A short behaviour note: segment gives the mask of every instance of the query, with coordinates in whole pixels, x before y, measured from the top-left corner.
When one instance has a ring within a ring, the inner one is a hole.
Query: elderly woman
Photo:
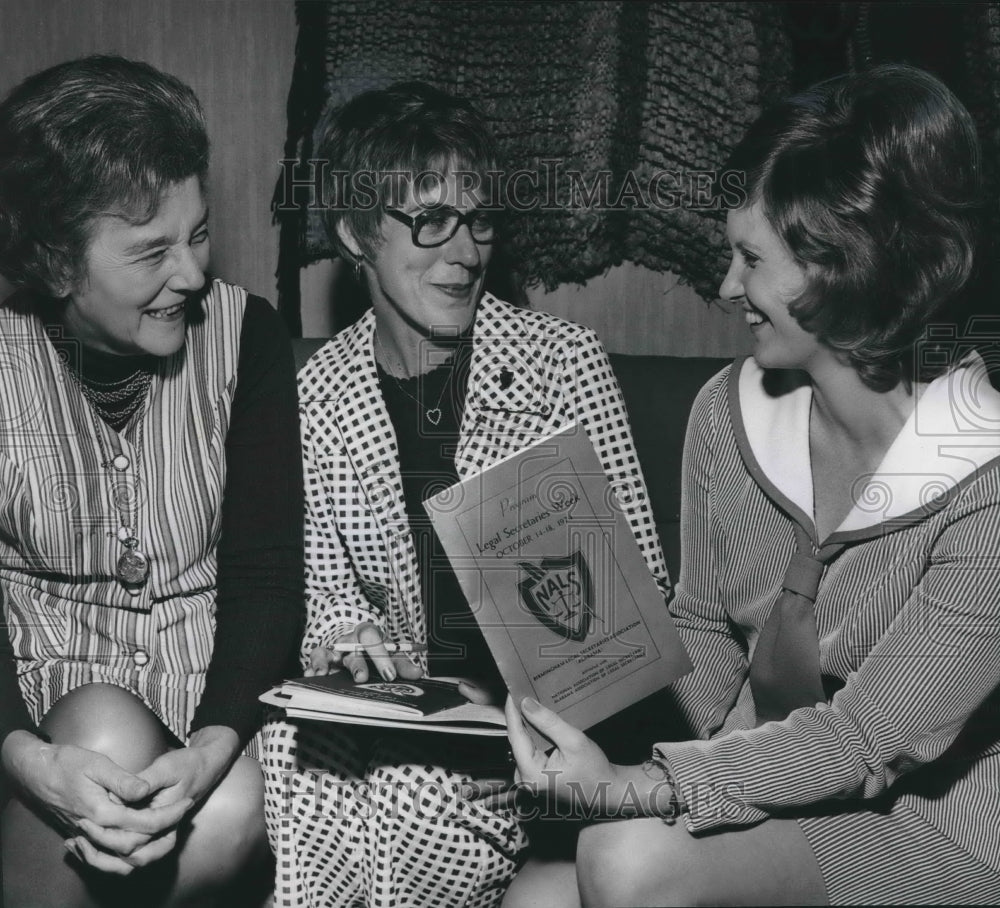
[[[367,287],[373,308],[318,352],[299,375],[305,470],[307,626],[301,659],[307,671],[349,670],[356,680],[443,675],[473,677],[480,685],[469,697],[502,687],[497,669],[426,518],[421,502],[429,495],[574,420],[584,426],[609,476],[631,491],[627,512],[648,564],[667,591],[666,573],[621,397],[606,355],[593,332],[541,313],[519,310],[483,291],[484,279],[497,233],[496,211],[487,206],[489,173],[496,171],[494,145],[481,118],[467,103],[421,84],[404,84],[360,95],[341,109],[316,155],[327,160],[328,229]],[[430,733],[369,731],[334,725],[276,723],[267,729],[268,820],[278,859],[278,905],[436,906],[496,905],[526,843],[525,831],[511,808],[466,796],[484,780],[512,771],[496,741]],[[428,646],[416,662],[386,650],[383,640]],[[360,652],[341,652],[351,642]]]
[[[693,408],[684,454],[683,566],[672,610],[697,669],[671,689],[698,740],[657,744],[643,767],[612,766],[588,738],[533,702],[520,703],[523,717],[558,746],[548,757],[527,739],[515,704],[507,704],[511,741],[522,778],[564,798],[571,780],[585,793],[603,780],[607,815],[626,802],[649,817],[588,826],[579,837],[576,866],[531,864],[512,887],[505,905],[841,904],[996,903],[1000,896],[1000,724],[1000,566],[995,553],[1000,531],[1000,395],[990,387],[983,360],[946,325],[918,346],[929,325],[946,322],[972,271],[979,193],[979,151],[973,122],[958,100],[935,78],[911,67],[885,66],[818,86],[764,114],[737,149],[729,166],[746,174],[746,202],[727,214],[732,261],[720,294],[742,306],[755,350],[708,383]]]
[[[266,302],[220,280],[208,282],[207,134],[199,104],[189,87],[149,66],[113,57],[93,57],[57,65],[24,81],[0,105],[0,273],[18,289],[0,309],[0,582],[7,628],[0,657],[2,765],[11,793],[2,816],[3,877],[10,906],[173,905],[216,894],[227,904],[254,904],[226,887],[268,873],[261,767],[243,752],[260,722],[256,696],[282,674],[299,629],[301,606],[301,474],[293,364],[280,321]]]

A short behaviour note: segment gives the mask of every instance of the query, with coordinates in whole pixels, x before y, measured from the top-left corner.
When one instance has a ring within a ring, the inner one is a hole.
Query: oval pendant
[[[117,561],[116,574],[119,580],[125,585],[142,585],[148,577],[150,566],[148,557],[137,549],[131,548],[123,552]]]
[[[117,454],[112,461],[112,465],[116,471],[121,472],[125,471],[129,467],[130,463],[129,458],[123,454]]]

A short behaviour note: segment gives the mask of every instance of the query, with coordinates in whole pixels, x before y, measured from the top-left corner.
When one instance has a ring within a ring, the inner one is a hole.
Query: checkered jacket
[[[369,312],[318,350],[299,374],[299,391],[305,478],[305,527],[307,627],[301,652],[304,664],[317,645],[329,645],[362,621],[373,621],[389,638],[426,642],[426,628],[417,557],[405,509],[395,434],[380,391],[373,346],[374,316]],[[542,312],[518,309],[486,293],[476,313],[468,386],[455,461],[459,478],[465,478],[575,420],[584,426],[625,510],[648,565],[667,597],[669,580],[621,394],[605,350],[593,331]]]

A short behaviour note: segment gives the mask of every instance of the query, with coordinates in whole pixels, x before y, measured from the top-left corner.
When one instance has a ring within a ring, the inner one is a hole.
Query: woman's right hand
[[[388,654],[381,629],[372,622],[361,622],[348,634],[338,639],[338,648],[319,646],[312,653],[305,674],[309,676],[328,674],[341,668],[350,672],[355,682],[364,683],[369,680],[369,658],[383,680],[390,681],[400,677],[413,681],[423,675],[421,667],[415,664],[403,653]],[[352,644],[357,648],[343,650]]]
[[[129,806],[143,801],[151,794],[148,783],[97,752],[74,746],[48,744],[26,731],[14,731],[7,735],[0,751],[3,767],[9,778],[49,815],[69,838],[82,837],[93,845],[80,859],[96,865],[90,854],[103,854],[100,869],[123,875],[161,856],[172,847],[172,831],[192,806],[190,800],[182,800],[165,807]]]

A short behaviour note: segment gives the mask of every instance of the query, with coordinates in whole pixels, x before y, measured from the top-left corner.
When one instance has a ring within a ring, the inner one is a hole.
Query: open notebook
[[[376,680],[361,684],[355,683],[347,672],[289,680],[260,696],[262,702],[281,708],[289,718],[352,724],[405,728],[463,734],[501,736],[506,735],[506,725],[502,707],[471,704],[458,690],[459,678],[423,678],[416,680],[397,679],[393,681]]]

